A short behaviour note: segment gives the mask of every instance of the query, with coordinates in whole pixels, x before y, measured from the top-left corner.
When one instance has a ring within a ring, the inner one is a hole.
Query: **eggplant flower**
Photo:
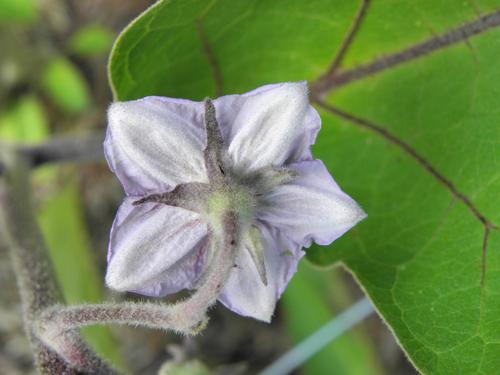
[[[197,290],[205,280],[204,276],[218,258],[217,250],[210,246],[214,237],[224,236],[221,218],[226,212],[233,212],[236,221],[237,239],[232,261],[227,276],[217,292],[217,299],[236,313],[269,322],[278,300],[297,268],[298,263],[304,254],[302,248],[310,246],[313,241],[321,245],[328,245],[366,216],[357,203],[341,190],[320,160],[313,159],[310,149],[320,129],[321,119],[309,102],[306,82],[267,85],[242,95],[230,95],[200,102],[162,97],[147,97],[139,100],[113,103],[108,110],[109,124],[104,145],[107,162],[123,186],[126,196],[117,213],[110,236],[106,282],[110,288],[120,291],[130,291],[150,296],[162,297],[186,289]]]

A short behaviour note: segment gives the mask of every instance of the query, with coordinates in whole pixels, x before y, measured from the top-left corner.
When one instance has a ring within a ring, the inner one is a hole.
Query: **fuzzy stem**
[[[52,266],[41,234],[33,214],[28,167],[22,157],[4,144],[0,151],[0,160],[5,172],[0,181],[0,239],[9,250],[20,295],[23,312],[24,326],[34,354],[36,366],[41,374],[65,373],[116,374],[112,369],[86,346],[76,331],[67,332],[65,336],[71,344],[71,353],[76,362],[68,364],[66,358],[62,358],[40,341],[35,332],[34,324],[37,320],[40,313],[61,300],[61,293],[53,277]]]
[[[120,324],[145,327],[154,329],[171,330],[184,334],[191,335],[198,333],[207,323],[206,310],[216,302],[218,296],[234,265],[239,237],[238,227],[236,215],[232,212],[227,212],[222,219],[221,232],[212,232],[211,251],[206,273],[202,278],[199,288],[188,298],[175,304],[139,303],[130,302],[97,304],[93,305],[55,306],[45,311],[39,321],[38,334],[50,345],[57,345],[57,339],[67,331],[86,326],[100,324]]]

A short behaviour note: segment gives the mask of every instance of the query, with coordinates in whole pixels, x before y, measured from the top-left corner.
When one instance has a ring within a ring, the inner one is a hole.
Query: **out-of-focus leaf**
[[[408,47],[470,21],[476,22],[468,31],[478,33],[466,39],[464,30],[455,34],[461,42],[442,46],[432,53],[405,62],[382,73],[336,89],[335,94],[327,93],[326,101],[376,123],[380,128],[360,128],[322,111],[323,127],[314,150],[316,156],[323,159],[341,186],[365,208],[369,218],[328,248],[312,248],[309,258],[321,265],[341,261],[351,269],[391,328],[417,368],[425,374],[493,374],[498,371],[500,296],[500,243],[500,148],[500,112],[498,108],[500,77],[500,34],[496,0],[457,1],[453,0],[407,2],[388,0],[371,2],[366,18],[347,55],[344,67],[350,67]],[[238,93],[269,83],[282,81],[313,80],[326,72],[349,29],[360,2],[332,0],[274,2],[221,0],[213,2],[191,0],[187,1],[161,1],[129,26],[117,40],[111,58],[110,79],[117,98],[123,101],[153,94],[198,99],[215,94],[219,81],[223,93]],[[479,20],[479,15],[489,13],[491,18]]]
[[[49,128],[47,118],[41,103],[34,95],[27,95],[19,100],[6,110],[6,111],[0,118],[0,140],[12,143],[28,144],[41,142],[45,140],[49,133]],[[54,179],[57,170],[52,166],[45,166],[34,171],[32,176],[35,183],[48,183]]]
[[[10,107],[0,118],[0,139],[5,141],[29,143],[34,143],[42,141],[47,137],[48,131],[48,124],[41,104],[34,96],[26,96]]]
[[[285,311],[288,330],[293,340],[297,343],[303,340],[336,316],[327,301],[331,299],[334,291],[342,295],[338,296],[342,299],[346,298],[346,291],[342,289],[342,281],[334,272],[319,272],[305,263],[301,263],[298,272],[292,280],[285,292],[283,298],[283,304]],[[328,345],[304,364],[304,374],[309,375],[334,373],[340,375],[375,375],[382,374],[380,364],[376,357],[373,345],[360,330],[350,332],[342,336]]]
[[[36,20],[38,13],[38,4],[37,0],[0,0],[0,23],[30,23]]]
[[[65,299],[69,304],[100,302],[103,297],[102,293],[103,283],[102,278],[98,275],[92,254],[83,218],[78,189],[76,183],[68,183],[60,192],[53,197],[39,210],[39,222],[53,261],[58,281],[62,288]],[[85,337],[96,350],[106,358],[117,366],[122,367],[123,363],[116,343],[107,327],[96,326],[83,329]]]
[[[179,363],[170,361],[164,364],[159,370],[158,375],[210,375],[211,373],[207,367],[200,362],[196,360],[185,362],[181,362]]]
[[[79,113],[86,109],[90,103],[88,88],[86,82],[77,68],[69,61],[62,56],[51,61],[47,66],[43,74],[42,81],[42,86],[54,103],[64,110],[70,113]]]
[[[108,52],[113,42],[113,32],[102,26],[97,24],[93,25],[88,25],[78,30],[73,36],[70,41],[70,47],[71,51],[81,56],[95,56],[104,54]]]

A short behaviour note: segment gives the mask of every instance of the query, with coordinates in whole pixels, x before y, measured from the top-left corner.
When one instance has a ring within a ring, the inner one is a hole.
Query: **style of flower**
[[[269,322],[277,301],[296,270],[299,261],[304,254],[302,248],[310,246],[313,241],[321,245],[328,245],[366,216],[362,209],[339,188],[321,161],[313,159],[310,149],[320,129],[321,119],[309,102],[306,82],[267,85],[242,95],[230,95],[200,102],[162,97],[148,97],[134,101],[113,103],[109,109],[109,125],[104,146],[109,165],[124,187],[126,197],[117,214],[111,231],[106,282],[110,288],[120,291],[131,291],[145,295],[160,297],[186,289],[197,289],[207,271],[217,260],[217,254],[210,245],[213,236],[224,235],[220,220],[226,211],[234,213],[237,231],[234,259],[217,299],[236,313]]]

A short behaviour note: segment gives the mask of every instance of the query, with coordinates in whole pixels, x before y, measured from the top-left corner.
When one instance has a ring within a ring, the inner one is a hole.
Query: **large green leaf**
[[[323,127],[314,150],[316,156],[324,160],[342,187],[360,203],[369,214],[368,219],[328,248],[313,247],[308,258],[321,265],[341,261],[354,273],[419,370],[427,374],[500,374],[500,233],[494,224],[500,225],[500,112],[498,108],[500,89],[500,33],[498,12],[492,18],[477,22],[480,15],[495,11],[500,1],[423,0],[416,2],[372,1],[343,63],[343,70],[404,49],[475,20],[475,24],[432,46],[427,54],[406,54],[407,61],[327,92],[325,101],[353,114],[355,118],[322,109]],[[160,1],[122,33],[111,56],[110,78],[117,99],[126,100],[149,95],[161,95],[199,99],[210,94],[243,92],[266,83],[297,80],[314,80],[326,72],[350,27],[360,4],[341,0],[315,1],[198,1]]]
[[[209,44],[220,69],[224,92],[231,93],[248,90],[266,83],[290,80],[312,79],[319,75],[329,62],[341,40],[343,31],[348,27],[357,4],[346,1],[336,1],[335,7],[331,0],[317,1],[218,1],[187,0],[183,1],[160,1],[141,17],[135,20],[119,37],[112,52],[110,63],[111,84],[117,99],[124,100],[139,98],[150,94],[201,99],[208,95],[214,96],[216,91],[209,58],[203,48],[205,42]]]

